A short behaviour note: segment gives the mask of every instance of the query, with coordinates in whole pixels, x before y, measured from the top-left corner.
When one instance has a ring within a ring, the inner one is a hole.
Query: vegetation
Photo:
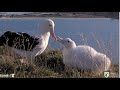
[[[0,74],[13,74],[13,73],[15,74],[15,78],[104,78],[104,76],[102,75],[96,75],[87,70],[84,70],[84,71],[73,68],[72,70],[66,69],[66,68],[62,61],[63,60],[62,55],[62,54],[61,50],[51,50],[47,49],[44,53],[39,56],[34,59],[36,60],[33,60],[33,63],[25,64],[26,63],[21,63],[20,61],[20,57],[17,55],[13,53],[11,53],[6,49],[4,48],[6,47],[0,47]],[[118,65],[112,65],[111,68],[112,73],[118,75],[118,70],[119,72],[118,67],[119,69]]]

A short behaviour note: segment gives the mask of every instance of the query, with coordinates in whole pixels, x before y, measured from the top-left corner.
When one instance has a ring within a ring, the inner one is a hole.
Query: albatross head
[[[55,24],[53,21],[54,20],[48,19],[46,19],[46,21],[44,25],[45,32],[50,32],[50,33],[54,40],[57,40],[54,30]]]
[[[74,41],[69,38],[66,38],[64,39],[58,36],[57,37],[57,41],[58,41],[62,44],[67,48],[71,48],[76,47],[76,45]]]

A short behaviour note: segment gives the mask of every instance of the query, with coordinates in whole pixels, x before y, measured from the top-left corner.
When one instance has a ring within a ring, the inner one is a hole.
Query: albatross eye
[[[69,43],[71,41],[68,40],[67,42]]]
[[[48,25],[51,26],[51,24]]]

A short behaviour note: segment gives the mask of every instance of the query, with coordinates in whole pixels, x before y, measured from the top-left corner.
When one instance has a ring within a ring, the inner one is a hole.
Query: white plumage
[[[107,71],[110,67],[111,66],[111,62],[109,58],[104,54],[98,52],[93,48],[89,46],[85,45],[80,45],[76,46],[75,42],[69,38],[63,39],[59,37],[58,36],[58,41],[64,45],[63,54],[63,62],[66,66],[79,68],[80,69],[88,69],[92,70],[92,71],[100,74],[104,72],[102,71]]]

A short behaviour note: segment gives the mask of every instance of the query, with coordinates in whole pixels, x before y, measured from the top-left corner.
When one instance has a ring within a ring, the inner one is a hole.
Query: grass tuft
[[[15,56],[10,56],[12,55],[8,54],[10,52],[5,51],[4,47],[0,47],[0,74],[13,74],[13,73],[15,74],[15,78],[104,78],[104,76],[102,75],[96,75],[92,73],[88,70],[79,70],[75,68],[74,68],[71,70],[64,69],[66,68],[64,64],[63,63],[62,52],[59,50],[45,50],[45,52],[35,58],[34,62],[31,64],[22,64],[19,59],[19,57]],[[113,74],[118,75],[119,68],[118,65],[112,65],[111,68],[112,76]]]

